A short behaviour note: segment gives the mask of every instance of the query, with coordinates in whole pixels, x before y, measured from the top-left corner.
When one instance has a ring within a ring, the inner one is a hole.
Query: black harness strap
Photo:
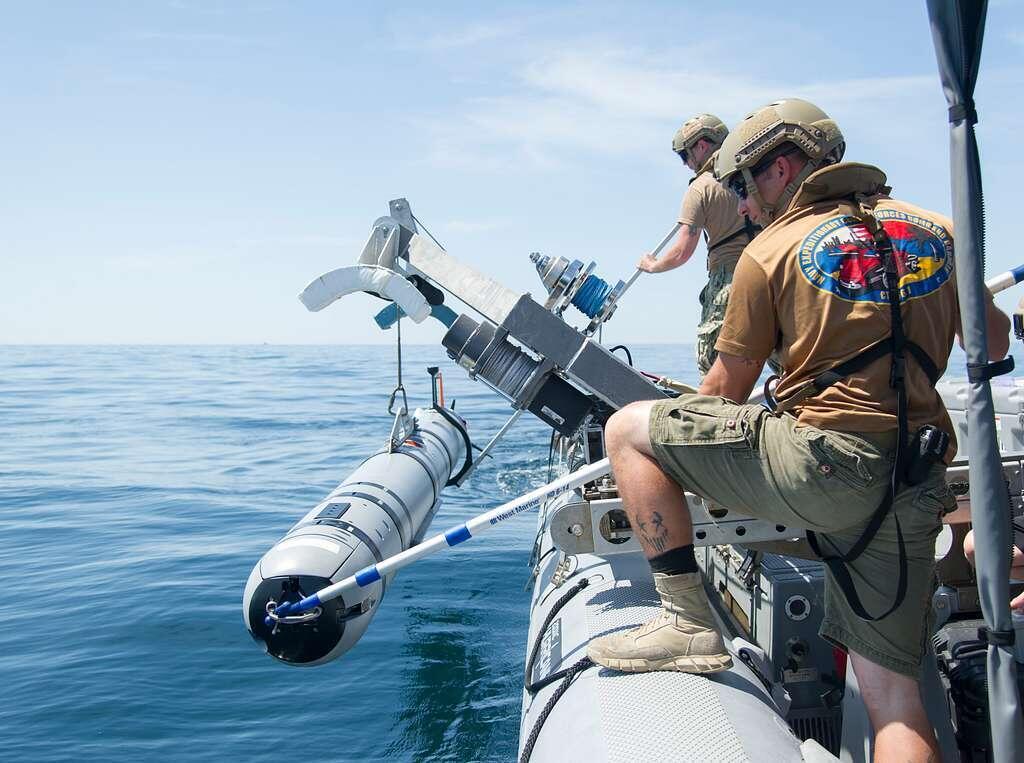
[[[908,431],[908,418],[905,382],[905,351],[909,351],[934,386],[939,376],[937,368],[925,351],[906,339],[901,313],[898,270],[891,240],[880,223],[865,210],[865,217],[861,220],[873,235],[875,250],[882,256],[885,268],[884,281],[890,307],[892,334],[855,357],[821,374],[813,380],[814,387],[821,391],[887,354],[891,354],[890,387],[895,390],[897,398],[897,438],[896,451],[888,491],[855,544],[844,555],[829,541],[835,553],[823,554],[816,534],[808,529],[806,536],[813,551],[828,566],[851,608],[859,618],[869,621],[877,621],[891,614],[905,599],[907,588],[907,562],[904,538],[898,516],[893,513],[896,528],[898,549],[898,581],[895,599],[889,608],[879,615],[869,614],[858,596],[848,565],[864,552],[891,511],[902,484],[906,466]]]
[[[776,375],[769,377],[764,386],[766,400],[774,411],[782,410],[781,406],[792,407],[808,397],[812,397],[845,378],[862,370],[872,363],[879,359],[893,353],[893,342],[891,336],[872,345],[854,357],[819,374],[783,401],[775,399],[772,384],[780,378]],[[905,340],[904,349],[909,351],[934,387],[940,377],[940,372],[928,355],[920,346],[909,340]]]
[[[744,227],[736,231],[712,245],[708,245],[708,253],[732,241],[741,236],[746,235],[748,243],[753,240],[762,228],[753,223],[748,216],[744,215]]]
[[[893,337],[888,337],[871,346],[856,356],[820,374],[812,380],[812,384],[820,393],[837,382],[865,368],[875,361],[894,352]],[[909,351],[928,378],[933,386],[937,383],[940,377],[938,369],[924,350],[914,342],[904,339],[903,349]]]

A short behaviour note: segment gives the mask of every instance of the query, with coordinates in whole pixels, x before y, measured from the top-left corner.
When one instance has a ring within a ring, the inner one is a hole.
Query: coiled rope
[[[571,303],[588,317],[593,318],[598,314],[612,288],[607,282],[591,273],[586,279],[583,284],[572,298]]]
[[[541,644],[550,624],[564,606],[574,597],[588,586],[590,582],[588,578],[583,578],[573,586],[557,600],[548,613],[538,632],[528,657],[526,665],[524,685],[527,692],[531,695],[551,681],[531,683],[530,680],[536,658]]]
[[[563,680],[548,700],[541,712],[524,745],[523,751],[518,763],[528,763],[540,732],[545,722],[558,701],[568,689],[575,677],[594,665],[593,661],[588,657],[584,657],[569,668],[549,677],[554,681],[556,675],[564,676]]]
[[[535,682],[529,682],[539,648],[548,627],[560,610],[574,597],[591,583],[588,578],[583,578],[558,599],[552,607],[539,630],[528,658],[525,673],[525,690],[532,696],[545,687],[562,678],[562,682],[551,695],[540,713],[525,742],[519,763],[528,763],[537,740],[544,724],[558,701],[565,693],[576,677],[595,664],[589,657],[584,657],[566,669],[554,672]]]

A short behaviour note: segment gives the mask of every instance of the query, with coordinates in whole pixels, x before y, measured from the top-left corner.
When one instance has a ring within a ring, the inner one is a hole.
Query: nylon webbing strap
[[[748,243],[753,240],[762,229],[761,227],[756,225],[750,220],[749,216],[744,215],[744,227],[736,231],[712,245],[709,245],[708,250],[709,253],[723,245],[730,242],[743,235],[747,235]]]
[[[1015,366],[1013,356],[1009,356],[999,361],[984,363],[968,363],[967,368],[968,378],[971,383],[978,383],[988,381],[993,378],[1013,371]]]
[[[1015,635],[1015,630],[999,631],[990,629],[986,627],[982,627],[978,629],[978,635],[979,639],[984,641],[991,645],[1002,646],[1013,646],[1016,640]]]
[[[466,427],[450,412],[442,406],[435,403],[432,408],[445,418],[459,432],[463,439],[465,448],[465,458],[462,466],[457,473],[450,478],[445,487],[456,485],[463,475],[469,470],[473,463],[472,450],[472,444]]]
[[[913,355],[919,366],[925,373],[933,387],[939,382],[941,374],[932,360],[920,346],[909,340],[905,340],[905,347]]]
[[[948,119],[951,124],[967,118],[969,124],[973,125],[977,124],[978,120],[977,113],[973,99],[968,98],[966,102],[954,104],[948,108]]]
[[[898,516],[893,514],[896,528],[898,552],[898,578],[896,595],[890,607],[879,615],[871,615],[864,606],[858,594],[848,566],[862,554],[876,535],[891,510],[899,489],[903,472],[907,424],[905,389],[898,389],[897,393],[898,421],[897,451],[888,491],[855,544],[844,554],[823,554],[815,533],[809,530],[805,533],[809,544],[816,555],[828,566],[851,608],[859,618],[869,621],[877,621],[891,614],[904,600],[908,584],[905,542]]]
[[[845,378],[862,370],[875,361],[893,353],[892,337],[887,337],[850,359],[820,374],[776,404],[773,410],[785,410],[794,406],[800,402],[821,392]],[[939,381],[940,374],[937,368],[925,351],[912,341],[905,340],[903,347],[911,353],[933,386]]]
[[[829,568],[852,610],[863,620],[877,621],[891,614],[905,599],[907,587],[907,564],[905,544],[898,516],[893,514],[896,527],[898,551],[898,578],[896,596],[888,609],[877,615],[871,615],[861,601],[848,566],[862,554],[874,538],[893,507],[904,476],[908,426],[908,418],[905,382],[905,349],[909,349],[933,384],[938,372],[928,355],[916,345],[906,340],[901,314],[898,271],[891,240],[882,226],[867,209],[861,206],[861,221],[872,235],[876,251],[882,256],[885,269],[884,281],[890,306],[891,335],[854,358],[817,377],[828,386],[890,352],[892,357],[890,372],[890,387],[895,390],[897,398],[897,433],[896,452],[890,477],[889,489],[859,538],[846,553],[823,555],[815,533],[808,531],[807,537],[812,549]]]

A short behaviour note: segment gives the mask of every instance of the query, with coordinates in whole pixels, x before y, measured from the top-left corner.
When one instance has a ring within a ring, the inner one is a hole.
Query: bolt
[[[571,534],[577,537],[581,537],[583,534],[583,527],[580,523],[576,523],[569,527],[569,530]]]

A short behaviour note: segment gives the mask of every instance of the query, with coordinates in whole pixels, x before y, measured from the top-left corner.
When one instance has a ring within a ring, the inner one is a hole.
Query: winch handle
[[[671,241],[682,226],[682,222],[677,222],[663,239],[659,245],[653,250],[652,255],[656,258],[664,247]],[[626,283],[622,290],[619,294],[617,300],[621,300],[622,297],[644,271],[638,268],[636,270]]]

